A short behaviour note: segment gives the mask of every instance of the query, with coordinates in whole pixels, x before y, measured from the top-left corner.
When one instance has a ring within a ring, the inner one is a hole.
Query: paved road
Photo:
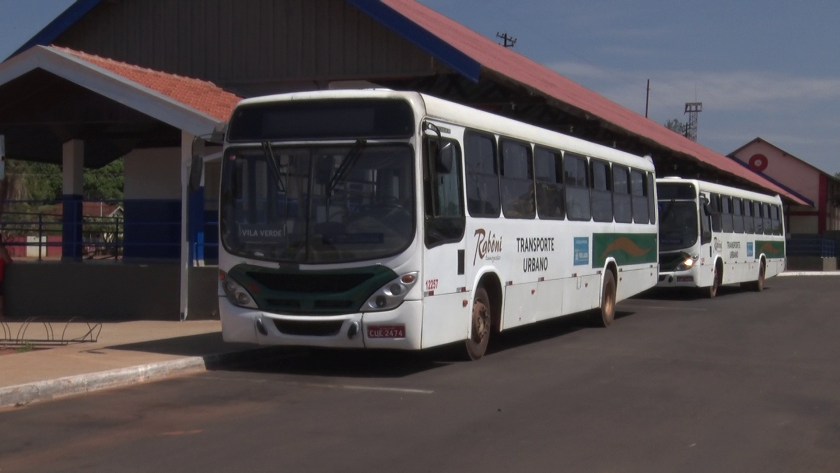
[[[262,363],[0,411],[0,472],[112,471],[461,472],[561,471],[576,472],[840,472],[840,316],[836,303],[840,279],[824,277],[771,278],[762,294],[725,287],[714,300],[654,293],[619,303],[619,317],[610,329],[587,328],[578,316],[505,333],[484,359],[473,363],[451,361],[447,352],[422,354],[294,350]]]

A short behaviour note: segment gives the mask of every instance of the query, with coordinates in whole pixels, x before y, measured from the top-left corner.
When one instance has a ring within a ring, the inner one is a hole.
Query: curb
[[[77,394],[82,394],[109,388],[127,386],[148,381],[159,380],[179,375],[196,373],[244,362],[258,356],[268,356],[273,348],[257,348],[247,350],[214,355],[190,357],[149,364],[72,376],[0,388],[0,408],[25,406],[31,403],[52,400]]]

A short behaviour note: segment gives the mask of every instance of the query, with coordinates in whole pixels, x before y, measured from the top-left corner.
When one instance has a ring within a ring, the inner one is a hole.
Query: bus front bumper
[[[676,271],[672,272],[660,272],[656,287],[697,287],[697,282],[693,271]]]
[[[257,309],[242,308],[234,305],[225,297],[219,297],[223,339],[227,342],[250,343],[261,345],[307,346],[337,348],[366,348],[416,350],[421,348],[422,301],[404,301],[399,307],[388,311],[355,313],[336,316],[296,316],[263,312]]]

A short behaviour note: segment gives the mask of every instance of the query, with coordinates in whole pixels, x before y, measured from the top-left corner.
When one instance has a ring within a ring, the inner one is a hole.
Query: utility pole
[[[503,34],[497,32],[496,36],[503,39],[503,43],[502,45],[506,48],[511,48],[515,45],[516,41],[516,38],[509,36],[506,32]]]
[[[647,82],[646,102],[645,105],[645,117],[648,118],[649,103],[650,87],[650,79],[648,79]]]

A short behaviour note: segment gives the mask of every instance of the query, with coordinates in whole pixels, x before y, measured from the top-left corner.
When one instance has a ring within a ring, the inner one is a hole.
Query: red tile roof
[[[50,49],[69,54],[127,79],[168,97],[194,109],[221,121],[228,120],[233,109],[241,98],[217,86],[210,82],[149,69],[67,48],[52,45]]]
[[[401,15],[480,64],[484,68],[514,80],[543,94],[579,109],[627,132],[669,149],[713,166],[718,169],[751,181],[771,191],[788,197],[796,201],[801,200],[779,186],[750,171],[732,160],[668,129],[662,125],[616,103],[580,85],[550,69],[489,39],[413,0],[380,0],[386,5]]]

